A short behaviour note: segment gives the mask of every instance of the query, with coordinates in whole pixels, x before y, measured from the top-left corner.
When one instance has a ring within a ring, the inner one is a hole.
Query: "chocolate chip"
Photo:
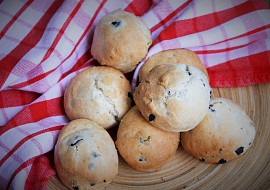
[[[90,186],[95,186],[97,184],[93,183],[90,183]]]
[[[249,145],[253,144],[251,143],[250,141]]]
[[[115,114],[114,118],[116,122],[119,122],[120,121],[118,116],[116,115]]]
[[[92,152],[90,156],[93,158],[98,158],[96,157],[102,156],[100,154],[96,152]]]
[[[115,29],[116,28],[119,26],[120,26],[121,22],[119,21],[114,21],[111,23]]]
[[[139,159],[137,159],[141,162],[143,162],[147,161],[147,159],[143,157],[139,157]]]
[[[77,186],[72,186],[72,189],[75,190],[79,190],[79,187]]]
[[[218,164],[223,164],[227,162],[226,160],[222,159],[221,158],[218,162]]]
[[[244,147],[239,147],[236,151],[235,149],[235,153],[238,155],[239,155],[244,152]]]
[[[128,97],[132,100],[133,100],[133,96],[131,92],[128,92]]]
[[[191,73],[189,70],[189,67],[190,66],[186,65],[186,71],[190,77]]]
[[[72,146],[76,146],[77,144],[78,143],[84,139],[80,136],[76,136],[75,139],[72,140],[69,145]]]
[[[205,159],[203,158],[199,159],[203,162],[205,162]]]
[[[209,108],[212,112],[215,112],[215,108],[214,110],[213,107],[215,105],[211,104],[210,103]]]
[[[151,121],[155,120],[155,115],[151,114],[149,116],[149,121]]]
[[[104,178],[103,182],[106,183],[107,182]]]

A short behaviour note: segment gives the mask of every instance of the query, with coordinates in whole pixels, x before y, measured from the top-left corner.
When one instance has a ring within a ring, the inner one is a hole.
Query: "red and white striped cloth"
[[[151,29],[153,41],[147,57],[166,49],[187,48],[196,52],[206,66],[209,73],[211,87],[233,87],[270,82],[270,11],[261,1],[255,0],[176,0],[94,0],[88,1],[18,0],[0,0],[0,125],[0,189],[44,189],[50,177],[56,174],[53,163],[53,149],[60,130],[68,121],[63,108],[63,93],[70,80],[81,70],[97,63],[93,60],[90,51],[94,27],[102,17],[114,10],[121,9],[131,12],[141,17]],[[131,81],[135,87],[137,74],[140,66],[138,66]]]

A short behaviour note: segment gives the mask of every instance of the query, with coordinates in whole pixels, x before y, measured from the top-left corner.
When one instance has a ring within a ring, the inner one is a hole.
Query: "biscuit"
[[[129,82],[121,72],[113,68],[105,66],[93,66],[81,72],[73,78],[68,86],[65,91],[64,98],[64,105],[65,111],[69,119],[72,120],[82,118],[91,120],[98,124],[107,129],[119,123],[120,120],[124,115],[131,107],[131,99],[128,97],[131,92],[131,86]]]
[[[255,136],[255,128],[253,123],[244,111],[237,105],[231,101],[227,99],[221,98],[217,98],[211,100],[208,112],[206,116],[200,123],[197,127],[190,131],[181,133],[181,140],[183,148],[192,155],[197,158],[208,163],[217,163],[221,164],[233,159],[237,158],[244,154],[249,148],[252,144],[254,140]]]
[[[147,121],[143,118],[136,106],[134,106],[123,118],[120,123],[119,128],[117,134],[116,146],[120,154],[123,158],[129,165],[135,169],[140,171],[151,172],[160,170],[163,165],[168,161],[170,157],[174,155],[178,147],[179,141],[180,133],[174,132],[168,132],[157,128],[153,126]]]
[[[195,52],[192,51],[187,49],[173,49],[171,50],[166,50],[153,55],[147,59],[147,60],[140,69],[139,74],[139,81],[141,82],[143,78],[147,75],[154,66],[162,64],[180,63],[184,64],[191,65],[199,69],[205,73],[208,78],[208,74],[206,69],[200,59]]]
[[[95,28],[91,50],[92,55],[101,65],[105,65],[113,67],[125,73],[130,72],[135,69],[139,62],[141,62],[147,55],[149,46],[152,44],[151,34],[149,29],[140,18],[131,13],[120,10],[116,10],[107,15],[102,18]]]
[[[72,189],[102,189],[109,185],[118,172],[118,155],[113,141],[109,134],[105,129],[91,121],[86,119],[79,119],[71,121],[61,131],[55,146],[54,155],[54,160],[58,176],[66,186]]]
[[[164,64],[155,66],[136,88],[134,94],[134,100],[144,118],[150,122],[154,126],[164,130],[178,132],[187,131],[195,127],[205,116],[208,110],[210,99],[211,89],[206,75],[200,70],[190,65],[180,64]]]

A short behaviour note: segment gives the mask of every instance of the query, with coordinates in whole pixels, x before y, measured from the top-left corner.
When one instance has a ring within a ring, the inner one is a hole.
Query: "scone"
[[[209,105],[211,89],[206,75],[200,70],[190,65],[180,64],[164,64],[155,66],[147,76],[146,76],[135,90],[134,95],[134,100],[140,111],[144,117],[146,119],[154,126],[167,131],[181,132],[190,130],[195,127],[204,118],[207,113]]]
[[[174,132],[168,132],[157,128],[153,126],[143,118],[136,106],[134,106],[123,118],[120,123],[119,128],[117,134],[116,146],[119,152],[125,161],[132,167],[137,170],[142,171],[150,172],[157,171],[167,162],[170,157],[174,155],[178,147],[179,141],[180,133]]]
[[[131,86],[129,82],[121,72],[113,68],[105,66],[96,66],[87,69],[83,71],[77,75],[73,78],[68,86],[65,91],[64,98],[64,105],[65,111],[69,119],[72,120],[82,118],[89,119],[107,129],[117,124],[124,115],[131,107],[131,100],[129,97],[131,90]]]
[[[109,185],[118,172],[118,155],[113,141],[108,133],[105,129],[91,121],[86,119],[77,119],[79,120],[74,120],[67,124],[61,131],[55,146],[54,157],[55,164],[58,176],[65,185],[71,189],[102,189]]]
[[[142,61],[147,55],[149,46],[152,44],[151,34],[149,29],[140,18],[131,13],[120,10],[116,10],[107,15],[102,18],[95,28],[91,50],[92,55],[101,65],[105,65],[113,67],[125,73],[130,72],[135,69],[138,63]]]
[[[149,57],[147,60],[140,69],[139,74],[139,81],[141,82],[144,77],[149,73],[152,68],[158,65],[163,64],[180,63],[184,64],[191,65],[203,71],[206,75],[208,78],[208,74],[206,69],[200,59],[195,52],[192,51],[187,49],[173,49],[171,50],[166,50],[153,55],[154,56]]]
[[[181,133],[181,140],[183,148],[192,155],[197,158],[208,163],[217,163],[221,164],[233,159],[237,158],[245,153],[252,144],[254,140],[255,136],[255,128],[253,123],[244,111],[237,105],[231,101],[227,99],[221,98],[216,98],[211,101],[208,112],[206,116],[200,123],[197,127],[192,130],[187,132]]]

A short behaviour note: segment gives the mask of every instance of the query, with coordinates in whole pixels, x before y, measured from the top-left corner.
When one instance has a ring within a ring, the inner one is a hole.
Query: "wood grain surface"
[[[119,173],[110,185],[105,189],[123,190],[134,189],[132,190],[152,189],[212,189],[269,189],[270,187],[270,83],[258,85],[236,88],[217,88],[213,89],[213,97],[221,97],[228,98],[239,104],[253,120],[256,128],[256,136],[252,147],[241,157],[221,165],[211,164],[204,163],[193,157],[183,150],[180,144],[176,153],[162,169],[160,172],[148,173],[136,171],[126,164],[124,160],[119,155]],[[47,190],[67,189],[60,181],[57,177],[52,177],[47,186]]]

